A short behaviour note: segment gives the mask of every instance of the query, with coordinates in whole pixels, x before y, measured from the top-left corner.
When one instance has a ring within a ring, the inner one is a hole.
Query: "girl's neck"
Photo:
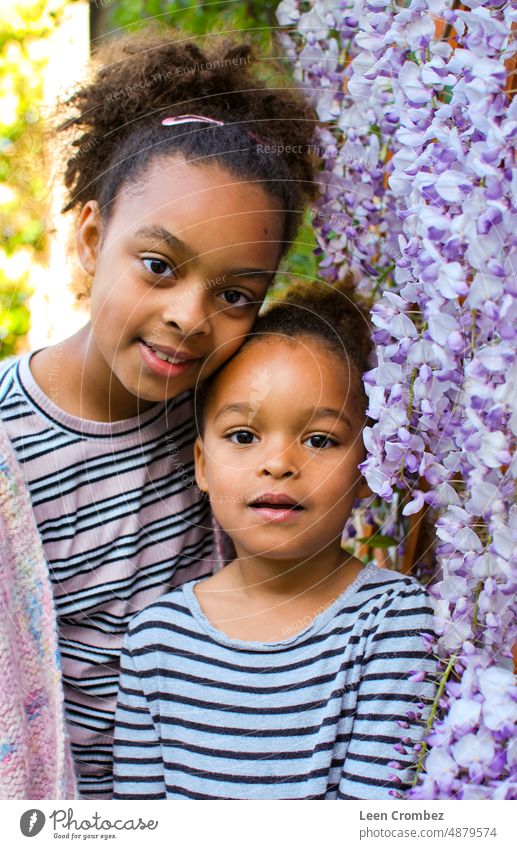
[[[342,549],[339,545],[335,543],[313,556],[302,559],[286,560],[273,560],[263,557],[244,556],[238,551],[238,556],[232,565],[234,572],[234,580],[246,594],[258,600],[304,597],[332,596],[341,592],[355,577],[357,570],[354,566],[362,567],[362,563]],[[349,580],[350,575],[354,576]]]
[[[211,577],[196,584],[195,594],[206,617],[214,626],[230,637],[246,641],[273,642],[292,637],[309,626],[314,619],[335,601],[353,582],[363,567],[362,562],[335,546],[331,551],[325,551],[303,561],[272,561],[257,557],[239,556],[229,565]]]

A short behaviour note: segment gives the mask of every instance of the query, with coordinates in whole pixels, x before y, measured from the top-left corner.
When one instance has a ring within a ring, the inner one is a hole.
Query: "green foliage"
[[[314,252],[316,242],[310,210],[307,210],[304,221],[290,250],[281,261],[276,281],[267,298],[273,300],[282,295],[289,284],[295,281],[305,281],[308,285],[318,278],[318,264]]]
[[[368,545],[370,549],[379,548],[387,549],[398,545],[399,543],[396,539],[390,536],[374,533],[372,536],[359,538],[355,541],[363,545]]]
[[[109,29],[139,26],[143,22],[154,21],[173,25],[188,33],[199,35],[211,33],[252,31],[265,47],[271,46],[271,37],[270,28],[279,26],[274,15],[278,4],[277,0],[262,2],[258,0],[212,0],[212,2],[198,3],[187,0],[127,0],[123,2],[104,0],[97,0],[97,5],[109,8],[108,15]]]
[[[4,275],[0,270],[0,354],[3,358],[15,352],[18,340],[28,333],[30,321],[30,315],[26,303],[30,290],[22,285],[13,285]]]
[[[43,126],[39,120],[38,110],[43,98],[42,73],[46,63],[45,39],[58,21],[65,0],[16,0],[0,8],[0,358],[15,352],[29,328],[29,312],[26,301],[31,293],[28,283],[30,264],[45,257],[44,224],[46,209],[47,189],[43,164]]]

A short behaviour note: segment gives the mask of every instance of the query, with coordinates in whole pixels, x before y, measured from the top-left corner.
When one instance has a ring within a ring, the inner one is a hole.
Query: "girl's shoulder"
[[[420,592],[427,596],[426,588],[414,577],[408,574],[402,573],[394,569],[379,567],[372,561],[367,565],[368,573],[367,587],[383,590],[392,595],[403,594],[407,592]]]
[[[21,359],[20,355],[12,355],[7,357],[0,360],[0,378],[4,374],[10,369],[14,367]]]
[[[14,354],[15,355],[10,355],[0,360],[0,367],[3,367],[16,361],[20,358],[20,355]]]
[[[144,608],[131,619],[127,632],[126,643],[132,649],[151,645],[157,642],[168,641],[176,634],[182,633],[186,630],[192,630],[192,618],[189,606],[185,600],[184,585],[168,592],[156,601]]]
[[[368,579],[362,586],[361,610],[358,614],[369,634],[368,641],[373,649],[374,645],[378,646],[388,637],[396,637],[398,641],[411,640],[417,635],[424,633],[434,634],[434,613],[430,597],[425,587],[412,576],[371,564],[368,570]]]
[[[429,595],[426,589],[418,580],[411,576],[391,569],[381,568],[372,562],[364,570],[364,577],[358,590],[363,608],[369,608],[371,613],[380,618],[396,616],[396,611],[411,611],[415,614],[421,614],[425,616],[432,616],[433,612]]]

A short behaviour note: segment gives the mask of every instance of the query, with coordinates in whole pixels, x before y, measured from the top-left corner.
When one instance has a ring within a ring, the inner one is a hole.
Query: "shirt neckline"
[[[55,404],[53,400],[46,395],[37,383],[30,369],[30,360],[37,351],[33,351],[20,357],[16,365],[18,380],[21,389],[31,407],[54,425],[65,431],[87,439],[96,439],[100,441],[104,439],[138,440],[142,430],[145,426],[147,436],[150,430],[163,431],[163,418],[170,408],[176,404],[183,394],[167,401],[158,403],[140,415],[112,422],[102,422],[81,418],[68,413]]]
[[[278,651],[295,645],[318,633],[326,624],[334,618],[343,604],[344,599],[356,593],[380,568],[371,560],[360,571],[352,583],[321,613],[316,616],[308,626],[287,639],[267,642],[257,641],[249,641],[230,637],[211,623],[204,613],[194,592],[196,585],[207,578],[200,578],[183,585],[182,590],[186,602],[192,615],[201,626],[205,632],[209,634],[215,642],[242,651],[271,652]]]

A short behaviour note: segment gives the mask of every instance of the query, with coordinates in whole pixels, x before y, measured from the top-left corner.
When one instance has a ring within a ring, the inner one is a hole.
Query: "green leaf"
[[[388,548],[399,545],[399,541],[390,536],[378,534],[374,534],[370,537],[362,537],[357,539],[358,543],[367,545],[371,548]]]

